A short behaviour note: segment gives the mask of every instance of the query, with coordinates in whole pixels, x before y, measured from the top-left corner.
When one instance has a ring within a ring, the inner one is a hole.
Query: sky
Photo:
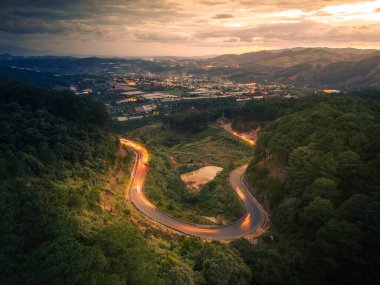
[[[277,49],[297,47],[333,47],[380,48],[380,0],[365,1],[345,0],[263,0],[259,1],[241,0],[81,0],[0,0],[0,52],[29,53],[72,55],[123,56],[200,56],[230,53],[241,53],[267,49]]]

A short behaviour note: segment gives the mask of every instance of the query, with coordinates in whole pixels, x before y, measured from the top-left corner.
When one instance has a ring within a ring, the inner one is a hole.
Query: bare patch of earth
[[[190,187],[188,188],[193,188],[199,191],[202,185],[203,185],[213,180],[217,175],[219,173],[223,170],[223,168],[216,166],[206,166],[191,172],[185,173],[181,175],[181,179]]]

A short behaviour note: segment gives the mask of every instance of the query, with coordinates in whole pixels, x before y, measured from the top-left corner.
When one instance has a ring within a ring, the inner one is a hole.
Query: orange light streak
[[[250,225],[251,221],[251,215],[249,212],[248,214],[242,223],[241,226],[242,229],[248,229]]]
[[[184,231],[187,231],[195,233],[214,233],[220,231],[217,229],[212,229],[202,228],[191,226],[183,226],[180,228]]]
[[[245,201],[246,200],[246,196],[245,195],[238,186],[236,189],[236,191],[241,200]]]
[[[240,135],[240,134],[236,132],[232,132],[234,136],[235,136],[252,145],[255,145],[256,143],[256,141],[250,139],[243,135]]]

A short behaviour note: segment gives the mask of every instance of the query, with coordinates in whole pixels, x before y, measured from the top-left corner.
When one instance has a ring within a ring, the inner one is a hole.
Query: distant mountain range
[[[61,89],[65,86],[68,86],[64,78],[55,76],[51,73],[47,72],[38,72],[30,70],[0,66],[0,77],[5,77],[28,82],[35,86],[39,87],[52,88]]]
[[[319,87],[330,87],[346,89],[380,88],[380,50],[361,50],[348,48],[344,49],[316,48],[301,48],[297,49],[270,51],[262,51],[242,54],[240,55],[224,55],[208,59],[203,62],[205,68],[211,69],[217,69],[211,73],[231,74],[228,77],[233,80],[242,81],[265,81],[285,83],[291,83]],[[229,71],[222,72],[223,69],[229,69]]]
[[[287,68],[295,65],[308,63],[314,66],[320,65],[324,66],[331,63],[341,61],[359,61],[373,56],[380,55],[380,51],[374,50],[341,49],[318,48],[307,48],[303,49],[297,49],[253,52],[241,54],[242,55],[224,55],[215,57],[207,60],[206,62],[219,66],[232,65],[239,65],[242,67],[250,68],[254,65],[261,65],[271,67]]]
[[[249,81],[294,84],[320,88],[353,89],[380,88],[380,50],[364,50],[349,48],[340,49],[324,48],[294,48],[290,49],[252,52],[238,55],[230,54],[203,59],[164,57],[149,60],[129,58],[107,58],[89,57],[85,58],[54,56],[36,56],[32,57],[14,56],[7,54],[0,55],[0,66],[4,66],[38,71],[49,72],[55,74],[95,74],[105,72],[110,73],[131,72],[144,74],[149,73],[182,73],[213,77],[244,83]]]

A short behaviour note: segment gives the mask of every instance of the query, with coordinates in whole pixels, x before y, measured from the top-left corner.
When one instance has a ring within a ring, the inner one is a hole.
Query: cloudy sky
[[[258,0],[94,0],[0,0],[0,49],[14,49],[15,53],[30,49],[52,54],[119,56],[144,56],[161,55],[188,56],[211,55],[227,53],[240,53],[264,49],[319,46],[338,47],[380,48],[380,0],[365,1],[345,0]]]

